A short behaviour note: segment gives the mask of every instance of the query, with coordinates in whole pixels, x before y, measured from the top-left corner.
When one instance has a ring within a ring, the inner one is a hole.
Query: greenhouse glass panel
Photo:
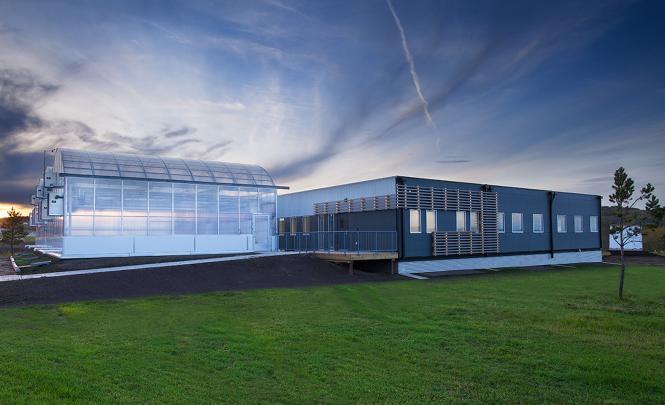
[[[170,235],[172,232],[172,205],[173,199],[171,183],[155,182],[149,183],[149,207],[148,230],[149,235]]]
[[[122,184],[121,180],[109,179],[95,179],[95,215],[107,215],[120,217],[121,213],[121,194]]]
[[[148,183],[143,181],[123,180],[123,216],[147,216],[148,200]]]
[[[119,235],[122,233],[121,224],[121,216],[103,216],[95,215],[94,220],[94,236],[106,236]]]
[[[67,179],[67,187],[66,191],[67,197],[67,212],[71,215],[93,215],[94,211],[94,180],[91,178],[85,178],[71,177]]]
[[[174,234],[189,235],[196,235],[196,224],[195,220],[196,216],[196,185],[182,183],[184,184],[173,184],[174,212]]]
[[[275,199],[276,201],[276,196],[274,191],[269,189],[260,189],[259,200],[259,212],[271,214],[274,217],[276,210],[276,206]]]
[[[240,234],[252,234],[252,222],[253,216],[252,214],[240,213],[239,216],[239,230]]]
[[[147,234],[148,221],[148,217],[128,217],[126,216],[122,218],[122,233],[125,235],[130,235],[143,236]]]
[[[218,193],[217,186],[211,185],[197,185],[197,233],[200,235],[213,235],[218,233],[218,220],[217,216],[218,204]]]
[[[81,216],[73,215],[69,217],[68,222],[66,226],[67,230],[66,234],[72,236],[93,236],[93,216]]]
[[[219,234],[239,234],[238,213],[238,190],[234,187],[219,187]]]
[[[264,185],[273,186],[274,184],[269,174],[261,166],[214,162],[210,162],[157,157],[141,155],[98,153],[66,149],[57,149],[55,165],[65,174],[92,175],[108,177],[143,178],[160,180],[197,181],[206,183]]]
[[[258,193],[257,189],[253,188],[239,188],[239,212],[244,213],[254,213],[258,212]]]

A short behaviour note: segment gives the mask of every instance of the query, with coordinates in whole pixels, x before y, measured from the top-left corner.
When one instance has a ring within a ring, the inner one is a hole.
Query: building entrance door
[[[271,242],[270,238],[271,234],[270,229],[270,215],[255,214],[253,217],[253,230],[255,250],[260,251],[267,251],[271,250]]]

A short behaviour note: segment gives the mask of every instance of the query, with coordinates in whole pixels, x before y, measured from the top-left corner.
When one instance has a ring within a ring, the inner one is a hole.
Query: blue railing
[[[333,252],[392,252],[397,251],[397,233],[394,231],[324,231],[322,232],[311,232],[283,233],[278,235],[280,250],[291,251],[314,252],[318,251]]]

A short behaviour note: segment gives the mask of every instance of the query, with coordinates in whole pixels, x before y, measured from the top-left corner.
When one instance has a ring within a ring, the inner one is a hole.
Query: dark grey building
[[[278,197],[279,241],[280,249],[347,253],[378,252],[392,253],[397,260],[399,273],[418,273],[423,272],[601,261],[601,240],[599,229],[601,197],[594,195],[397,176],[282,195]]]

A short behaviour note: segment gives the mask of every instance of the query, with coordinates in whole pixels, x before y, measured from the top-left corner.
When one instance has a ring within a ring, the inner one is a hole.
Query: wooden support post
[[[394,275],[395,273],[395,259],[391,259],[391,275]]]
[[[350,260],[349,263],[349,274],[352,275],[353,275],[353,260]]]

